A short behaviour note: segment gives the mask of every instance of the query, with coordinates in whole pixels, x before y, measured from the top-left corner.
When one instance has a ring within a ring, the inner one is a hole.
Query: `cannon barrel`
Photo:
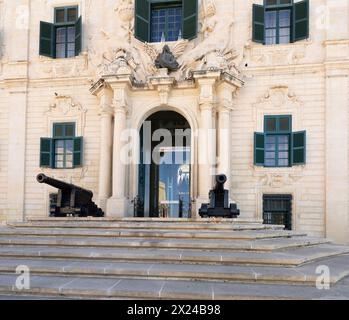
[[[67,191],[68,190],[70,191],[74,189],[83,193],[87,195],[92,199],[93,195],[93,192],[89,190],[70,184],[64,182],[53,178],[48,177],[44,174],[42,173],[37,175],[37,181],[42,184],[46,184],[58,189]]]
[[[217,191],[223,191],[224,189],[224,184],[226,183],[227,179],[226,175],[222,174],[218,175],[217,175],[215,179],[216,181],[215,187],[214,190]]]

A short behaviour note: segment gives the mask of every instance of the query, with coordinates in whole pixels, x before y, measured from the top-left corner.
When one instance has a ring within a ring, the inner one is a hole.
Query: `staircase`
[[[201,300],[224,299],[331,299],[349,298],[349,247],[335,245],[324,239],[312,238],[298,232],[284,231],[280,226],[264,225],[259,221],[243,219],[226,220],[146,219],[108,219],[53,218],[31,220],[24,223],[10,223],[0,228],[0,298],[35,297],[103,299],[197,299]],[[28,266],[31,274],[29,290],[18,290],[15,285],[18,275],[14,272],[19,265]],[[318,266],[329,266],[331,290],[320,290],[315,287],[319,276],[316,272]]]

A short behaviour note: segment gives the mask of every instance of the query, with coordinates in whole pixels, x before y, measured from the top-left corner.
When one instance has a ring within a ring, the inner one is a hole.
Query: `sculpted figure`
[[[166,68],[170,71],[176,71],[179,69],[179,65],[171,51],[168,45],[165,45],[163,49],[162,53],[159,54],[155,61],[155,66],[158,68]]]

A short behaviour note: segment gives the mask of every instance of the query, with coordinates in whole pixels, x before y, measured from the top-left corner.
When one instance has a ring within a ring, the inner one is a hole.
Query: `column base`
[[[108,199],[106,198],[102,198],[97,200],[99,201],[97,202],[100,209],[101,208],[105,214],[107,211],[107,203]]]
[[[129,201],[125,198],[111,198],[107,200],[107,204],[106,215],[107,217],[111,217],[120,218],[129,217],[130,207],[131,206]]]

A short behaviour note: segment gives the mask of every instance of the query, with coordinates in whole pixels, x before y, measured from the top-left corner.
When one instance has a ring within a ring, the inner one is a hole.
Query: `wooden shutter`
[[[56,57],[55,56],[55,29],[53,24],[52,23],[42,22],[41,20],[40,25],[40,40],[39,53],[40,55],[52,58]]]
[[[293,42],[306,39],[309,37],[309,0],[304,0],[306,1],[299,2],[294,4],[293,13]]]
[[[196,38],[197,34],[198,16],[198,0],[183,0],[183,38],[186,39],[190,40]]]
[[[292,165],[301,165],[306,163],[306,131],[302,131],[300,132],[294,132],[292,135]]]
[[[52,168],[53,166],[53,139],[49,138],[41,138],[40,145],[40,167],[45,167]]]
[[[81,15],[77,21],[76,20],[75,27],[75,56],[77,56],[81,53],[82,49],[82,18]]]
[[[141,41],[145,42],[149,42],[150,40],[150,2],[147,0],[135,0],[135,37]]]
[[[264,166],[265,162],[265,137],[264,133],[255,133],[254,136],[254,164],[257,166]]]
[[[261,5],[253,4],[253,36],[252,38],[254,42],[265,44],[265,11],[264,6]]]
[[[83,137],[78,137],[74,138],[74,146],[73,161],[73,165],[74,167],[78,167],[82,166],[83,160]]]

